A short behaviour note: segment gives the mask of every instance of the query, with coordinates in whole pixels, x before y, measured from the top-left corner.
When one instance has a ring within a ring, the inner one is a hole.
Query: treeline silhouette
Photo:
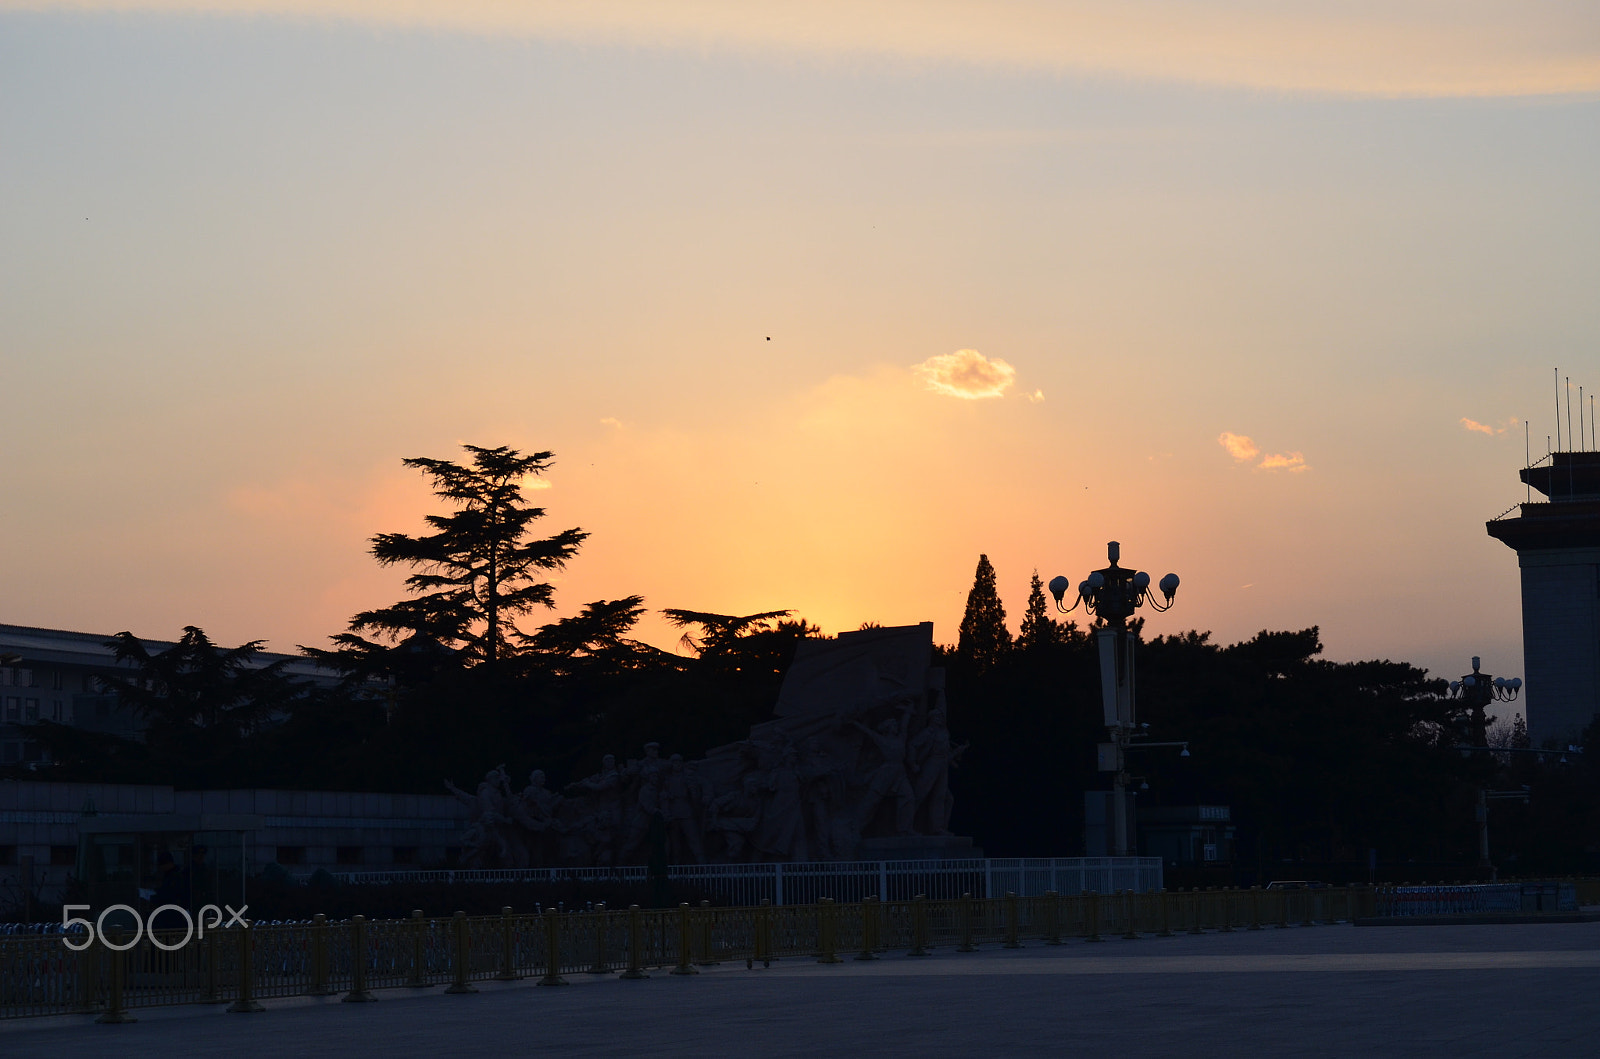
[[[549,468],[552,454],[465,446],[469,461],[405,460],[430,477],[451,512],[427,516],[428,535],[378,534],[371,541],[377,561],[410,567],[407,600],[355,615],[330,648],[305,651],[343,679],[319,686],[293,681],[280,664],[258,665],[259,641],[227,650],[191,626],[172,650],[153,655],[126,632],[114,644],[128,671],[105,682],[144,722],[143,739],[131,740],[45,721],[30,728],[53,762],[41,771],[5,770],[15,778],[169,784],[179,788],[263,787],[441,793],[446,778],[468,787],[499,763],[517,777],[541,767],[555,787],[592,772],[605,752],[636,757],[647,740],[688,758],[745,736],[752,724],[768,719],[797,642],[822,631],[785,609],[740,616],[671,608],[663,613],[684,631],[683,653],[663,651],[633,637],[646,605],[639,595],[591,602],[576,615],[523,632],[516,621],[552,603],[553,587],[539,578],[573,560],[588,534],[574,528],[540,539],[531,528],[546,512],[527,503],[522,483]],[[1461,754],[1472,720],[1439,680],[1404,662],[1327,662],[1315,627],[1219,646],[1202,631],[1155,637],[1137,647],[1138,709],[1154,741],[1186,740],[1192,756],[1156,748],[1129,756],[1141,805],[1229,805],[1238,831],[1237,864],[1262,866],[1286,860],[1364,866],[1370,849],[1384,862],[1474,863],[1478,849],[1474,813],[1479,789],[1528,785],[1529,803],[1496,802],[1490,819],[1495,861],[1504,870],[1549,871],[1599,868],[1600,770],[1580,756],[1565,765],[1513,755]],[[1103,740],[1097,656],[1089,630],[1053,618],[1036,572],[1017,632],[1009,628],[993,565],[981,556],[956,644],[936,652],[947,670],[951,734],[969,746],[952,778],[955,832],[973,835],[991,856],[1072,855],[1083,850],[1083,791],[1110,786],[1096,768],[1095,745]]]

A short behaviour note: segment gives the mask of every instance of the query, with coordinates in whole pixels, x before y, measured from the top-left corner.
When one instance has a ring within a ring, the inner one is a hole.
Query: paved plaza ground
[[[568,988],[537,988],[530,982],[481,984],[476,996],[444,996],[442,989],[381,991],[377,1004],[342,1004],[336,999],[267,1001],[264,1014],[243,1015],[203,1006],[139,1009],[137,1025],[95,1025],[87,1015],[15,1021],[0,1025],[0,1052],[8,1056],[74,1057],[413,1056],[777,1056],[833,1054],[887,1056],[1065,1055],[1106,1056],[1600,1056],[1600,923],[1483,926],[1317,927],[1069,944],[960,954],[943,947],[926,959],[893,954],[877,961],[825,965],[793,958],[747,972],[742,962],[682,978],[657,970],[647,982],[574,974]]]

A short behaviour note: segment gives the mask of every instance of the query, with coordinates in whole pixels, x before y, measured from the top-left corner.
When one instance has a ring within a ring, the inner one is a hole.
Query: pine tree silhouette
[[[968,595],[965,612],[960,626],[958,650],[978,671],[989,669],[999,661],[1011,646],[1012,638],[1006,624],[1006,613],[998,594],[995,571],[986,554],[981,554],[976,570],[974,584]]]
[[[1041,580],[1035,568],[1032,574],[1027,602],[1016,643],[1018,649],[1027,652],[1039,651],[1066,640],[1062,625],[1050,615]]]

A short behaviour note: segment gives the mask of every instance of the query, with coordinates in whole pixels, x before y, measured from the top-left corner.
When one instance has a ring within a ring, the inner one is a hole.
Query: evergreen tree
[[[1011,646],[1012,638],[1006,624],[1005,610],[998,594],[995,571],[985,553],[981,554],[976,570],[974,584],[968,595],[965,612],[959,630],[958,651],[980,672],[997,664]]]
[[[1031,576],[1029,593],[1016,644],[1018,649],[1031,653],[1044,650],[1070,640],[1069,629],[1051,616],[1041,580],[1036,569]]]
[[[553,606],[553,586],[537,580],[540,573],[561,569],[589,534],[575,527],[542,539],[527,539],[532,523],[547,512],[524,502],[522,481],[549,468],[551,451],[524,455],[506,446],[491,448],[463,445],[472,458],[469,465],[429,458],[405,458],[404,465],[422,470],[435,483],[434,493],[457,507],[452,514],[426,516],[435,533],[420,537],[384,532],[371,538],[372,553],[381,565],[404,564],[417,570],[405,581],[414,597],[380,609],[362,612],[351,619],[348,632],[334,638],[340,649],[333,653],[311,652],[326,661],[342,661],[349,668],[377,668],[390,650],[359,635],[373,630],[391,641],[438,644],[454,650],[460,657],[492,664],[530,639],[515,628],[514,619],[538,606]]]

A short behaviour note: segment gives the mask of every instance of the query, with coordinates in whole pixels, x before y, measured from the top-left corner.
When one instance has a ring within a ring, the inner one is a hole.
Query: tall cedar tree
[[[1012,638],[1006,624],[1006,613],[997,591],[996,574],[986,554],[981,554],[976,570],[974,584],[968,595],[965,612],[959,630],[958,652],[972,663],[977,671],[987,670],[999,662],[1011,646]]]
[[[1057,621],[1050,614],[1040,577],[1036,569],[1032,574],[1024,617],[1020,626],[1016,644],[1017,648],[1026,652],[1034,652],[1047,649],[1070,639],[1070,626]]]
[[[435,483],[434,493],[458,508],[450,515],[428,515],[426,521],[436,532],[419,538],[394,532],[372,537],[372,555],[383,565],[405,564],[417,570],[405,582],[415,597],[381,609],[362,612],[351,619],[348,632],[333,638],[347,661],[356,663],[384,656],[387,649],[360,636],[373,630],[393,642],[419,635],[447,646],[467,659],[492,664],[531,639],[515,628],[514,619],[538,606],[553,606],[553,586],[535,579],[540,573],[561,569],[589,535],[576,527],[544,539],[527,539],[532,523],[547,513],[526,503],[521,482],[548,469],[553,452],[525,454],[506,447],[462,446],[471,456],[470,465],[429,458],[408,458],[403,464],[423,471]]]

